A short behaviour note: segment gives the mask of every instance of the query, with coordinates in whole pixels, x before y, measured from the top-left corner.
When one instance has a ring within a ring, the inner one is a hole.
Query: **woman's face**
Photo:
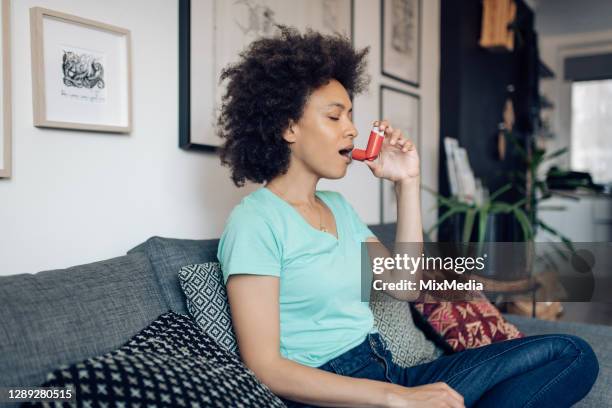
[[[292,161],[296,161],[307,170],[312,172],[323,178],[335,179],[343,177],[351,160],[348,153],[353,147],[353,140],[357,135],[357,131],[352,121],[352,104],[346,89],[336,80],[331,80],[328,84],[324,85],[312,92],[305,106],[303,115],[297,123],[293,124],[285,134],[285,139],[291,142],[290,147],[292,151]]]

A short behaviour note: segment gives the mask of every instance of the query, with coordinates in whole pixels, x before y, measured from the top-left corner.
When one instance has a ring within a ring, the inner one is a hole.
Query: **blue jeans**
[[[561,334],[539,335],[505,341],[440,357],[434,361],[406,368],[402,368],[392,362],[391,353],[378,333],[370,334],[361,344],[323,365],[320,369],[346,376],[390,382],[410,387],[439,382],[446,383],[463,396],[466,407],[568,407],[580,400],[589,392],[597,377],[599,368],[596,356],[587,342],[576,336]],[[284,400],[289,407],[304,407],[308,406]]]

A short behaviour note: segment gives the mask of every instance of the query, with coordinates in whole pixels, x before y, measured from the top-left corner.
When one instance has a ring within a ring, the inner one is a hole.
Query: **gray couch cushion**
[[[396,224],[394,223],[388,223],[390,224],[385,224],[369,225],[370,230],[374,233],[381,243],[385,245],[389,250],[393,250],[395,240]]]
[[[514,324],[527,335],[558,333],[573,334],[581,337],[590,344],[598,358],[600,369],[598,379],[589,394],[575,406],[580,408],[591,407],[601,407],[610,406],[610,401],[612,401],[612,327],[608,326],[568,322],[554,322],[507,314],[505,314],[506,319]]]
[[[62,364],[70,364],[117,348],[168,309],[158,288],[149,260],[142,254],[135,254],[90,264],[32,274],[25,274],[0,277],[0,386],[39,386],[45,379],[46,373]]]
[[[139,252],[146,254],[151,263],[165,299],[171,310],[180,314],[187,314],[186,301],[180,286],[178,276],[179,270],[186,265],[210,262],[217,262],[217,253],[218,239],[204,240],[193,240],[165,238],[156,236],[150,238],[145,242],[130,250],[128,254]]]

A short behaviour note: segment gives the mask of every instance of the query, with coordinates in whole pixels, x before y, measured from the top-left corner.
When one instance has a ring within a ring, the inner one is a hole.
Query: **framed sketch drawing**
[[[40,127],[76,129],[106,132],[129,133],[131,129],[131,37],[129,30],[63,13],[42,8],[35,7],[30,9],[31,29],[32,74],[34,125]]]
[[[295,27],[303,32],[307,27],[328,34],[337,32],[352,39],[353,0],[183,0],[179,0],[179,144],[181,148],[209,151],[215,151],[222,142],[216,133],[215,126],[222,95],[225,93],[225,85],[219,83],[221,71],[230,63],[237,61],[239,52],[254,40],[266,36],[273,35],[277,30],[276,23]]]
[[[0,21],[1,27],[0,31],[1,39],[0,38],[1,50],[0,77],[2,81],[2,89],[0,94],[0,178],[10,178],[12,171],[12,153],[11,96],[11,65],[10,61],[11,57],[10,44],[10,4],[9,0],[1,0],[0,5]]]
[[[381,52],[382,74],[402,82],[418,87],[420,82],[421,32],[421,12],[422,7],[421,0],[381,0]]]
[[[388,120],[394,127],[402,130],[402,134],[413,142],[420,152],[421,138],[420,100],[419,96],[402,90],[383,85],[380,88],[379,98],[381,117]],[[396,206],[397,206],[393,182],[381,179],[380,194],[381,210],[380,219],[382,223],[387,223],[396,222]]]

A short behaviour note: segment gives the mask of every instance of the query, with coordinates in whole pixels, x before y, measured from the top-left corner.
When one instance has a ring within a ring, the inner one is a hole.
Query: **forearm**
[[[387,401],[393,396],[393,390],[397,385],[374,380],[354,378],[339,375],[315,368],[305,366],[284,358],[278,358],[272,363],[267,363],[265,369],[256,370],[257,377],[271,389],[273,393],[287,399],[307,404],[322,406],[345,407],[388,407]]]
[[[376,259],[384,259],[400,257],[400,261],[405,255],[415,258],[421,257],[423,236],[420,203],[420,179],[416,177],[404,182],[399,182],[395,184],[397,212],[396,237],[394,247],[388,249],[378,241],[369,241],[367,247],[369,257],[372,265]],[[375,273],[374,278],[382,281],[386,286],[382,288],[389,295],[399,300],[406,301],[414,301],[420,296],[419,284],[422,274],[420,268],[414,269],[401,262],[402,267],[396,266],[392,268],[385,265],[383,271]],[[410,282],[411,287],[408,291],[400,284]]]
[[[420,192],[420,178],[416,177],[407,180],[395,183],[395,187],[397,206],[397,220],[396,243],[407,242],[414,243],[419,242],[423,242],[423,233],[421,213]]]
[[[404,181],[395,183],[395,188],[397,207],[397,222],[394,255],[407,256],[414,258],[420,257],[422,252],[423,232],[421,216],[420,189],[420,177],[415,177]],[[418,298],[420,292],[418,287],[422,274],[420,269],[416,270],[401,268],[403,269],[396,268],[390,272],[390,282],[414,282],[415,290],[405,291],[396,291],[388,293],[396,298],[402,300],[412,301]]]

